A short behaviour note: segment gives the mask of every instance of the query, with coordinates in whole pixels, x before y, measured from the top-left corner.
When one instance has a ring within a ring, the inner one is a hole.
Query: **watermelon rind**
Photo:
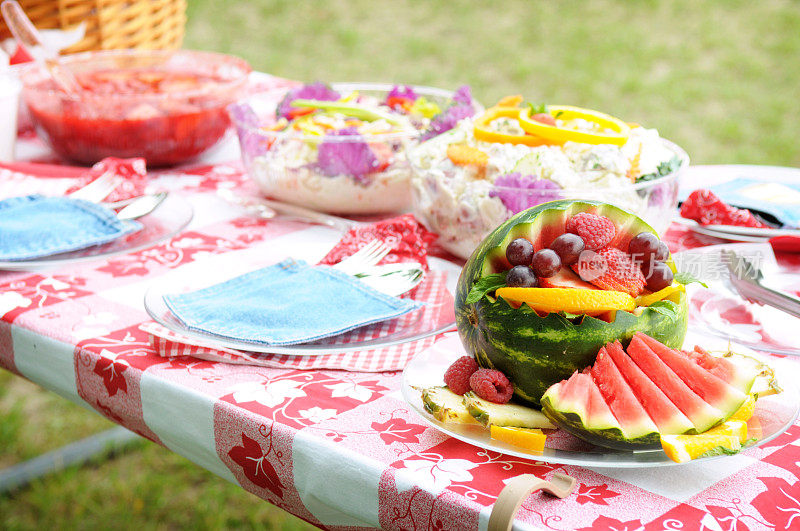
[[[585,441],[597,446],[619,450],[643,450],[660,448],[660,435],[656,433],[648,433],[642,436],[633,437],[624,430],[613,416],[609,410],[607,415],[592,415],[586,411],[586,402],[579,400],[570,400],[566,392],[561,393],[567,380],[557,383],[550,387],[541,399],[542,413],[560,428]],[[585,381],[579,380],[575,385],[590,385],[595,386],[595,390],[599,391],[589,375],[576,374],[571,378],[586,376]],[[591,390],[587,389],[577,395],[589,394]]]
[[[553,312],[542,317],[525,305],[514,309],[504,300],[483,296],[476,302],[466,302],[470,290],[481,277],[507,268],[503,249],[514,237],[532,238],[537,249],[550,244],[555,237],[564,232],[564,223],[575,213],[587,211],[610,217],[624,238],[644,231],[658,233],[634,214],[617,207],[596,201],[561,200],[542,204],[515,215],[487,236],[473,253],[463,269],[458,281],[455,300],[456,322],[461,340],[467,352],[475,357],[480,366],[502,371],[514,384],[516,400],[540,407],[542,395],[549,386],[592,364],[599,349],[607,343],[617,340],[626,345],[636,332],[642,332],[673,348],[681,348],[685,336],[688,322],[687,299],[683,292],[643,309],[639,308],[633,312],[619,311],[611,323],[587,315],[573,321]]]

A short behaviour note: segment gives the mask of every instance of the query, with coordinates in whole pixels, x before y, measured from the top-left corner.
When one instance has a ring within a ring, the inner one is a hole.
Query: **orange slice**
[[[508,427],[504,426],[490,425],[490,438],[526,449],[533,452],[541,453],[544,449],[545,442],[547,437],[540,429],[530,428]]]
[[[463,144],[452,144],[447,147],[447,156],[455,165],[464,166],[471,165],[476,166],[481,168],[485,168],[488,162],[489,158],[488,154],[476,148]]]
[[[740,420],[729,420],[717,426],[708,430],[700,435],[728,435],[737,436],[743,445],[748,440],[748,426],[746,421]]]
[[[549,313],[556,313],[562,311],[575,314],[598,315],[613,310],[624,310],[631,311],[636,307],[635,299],[628,294],[623,292],[606,290],[591,290],[575,288],[537,288],[503,287],[496,290],[497,297],[501,297],[510,302],[525,303],[534,310]]]
[[[762,426],[758,417],[752,417],[747,421],[748,433],[748,438],[758,441],[763,438],[763,431]]]
[[[690,461],[710,452],[731,453],[736,453],[742,448],[738,437],[730,435],[661,435],[661,442],[664,451],[670,459],[678,463],[682,463]]]
[[[716,455],[736,453],[741,450],[742,444],[748,440],[748,427],[745,421],[734,420],[725,422],[703,433],[695,435],[661,435],[662,448],[669,458],[678,463],[686,462],[707,454]]]
[[[665,299],[674,293],[678,292],[685,291],[684,285],[673,281],[671,285],[656,292],[641,295],[636,298],[636,306],[649,306],[654,303]]]
[[[731,421],[735,420],[748,422],[752,416],[754,412],[755,407],[756,399],[753,395],[749,395],[748,397],[742,405],[728,420]]]

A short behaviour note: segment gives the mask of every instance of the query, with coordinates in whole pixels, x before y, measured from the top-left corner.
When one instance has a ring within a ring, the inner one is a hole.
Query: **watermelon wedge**
[[[627,349],[628,354],[636,364],[663,392],[683,414],[691,420],[698,434],[709,429],[726,417],[724,413],[706,402],[701,398],[653,352],[641,337],[635,335]]]
[[[723,412],[729,411],[728,416],[734,413],[746,401],[747,395],[713,374],[693,361],[681,352],[671,349],[641,333],[635,334],[676,374],[703,400]]]
[[[664,393],[633,361],[624,351],[620,343],[616,342],[606,346],[607,351],[647,413],[657,426],[660,434],[681,434],[694,432],[694,425],[669,399]]]
[[[660,447],[661,436],[701,433],[726,420],[736,411],[747,396],[747,391],[762,367],[754,364],[737,364],[728,360],[719,363],[709,354],[699,351],[691,353],[673,350],[642,334],[635,334],[626,352],[619,342],[609,343],[600,349],[593,366],[549,387],[542,397],[542,412],[560,427],[591,443],[609,448],[634,450]]]
[[[546,415],[551,419],[558,418],[558,426],[582,439],[598,445],[605,446],[604,441],[613,440],[619,440],[623,441],[629,438],[623,431],[590,375],[586,373],[575,372],[568,380],[564,380],[553,385],[542,399],[543,413],[553,397],[557,396],[562,407],[561,411],[550,410]]]
[[[740,363],[736,363],[730,359],[712,355],[700,347],[696,345],[692,351],[686,354],[696,363],[721,379],[727,382],[746,393],[749,393],[756,378],[758,361],[754,360],[751,361],[745,357],[741,356],[737,357]],[[748,366],[741,366],[744,364]]]
[[[597,385],[604,399],[625,433],[630,438],[647,438],[653,435],[657,437],[659,430],[641,404],[627,383],[604,346],[599,352],[595,363],[591,370],[592,378]]]

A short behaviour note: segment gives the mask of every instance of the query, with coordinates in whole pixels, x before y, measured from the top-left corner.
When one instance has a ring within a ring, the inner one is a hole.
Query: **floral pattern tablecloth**
[[[485,529],[494,500],[510,478],[525,472],[547,477],[560,470],[579,479],[575,493],[564,501],[533,494],[522,504],[515,529],[716,530],[800,529],[800,426],[796,425],[770,443],[728,458],[656,470],[586,469],[517,458],[484,450],[445,436],[422,421],[404,401],[399,391],[401,372],[361,373],[330,370],[288,370],[215,363],[186,357],[166,359],[155,354],[139,326],[148,320],[141,300],[151,280],[179,268],[227,267],[256,255],[279,259],[290,255],[319,260],[341,235],[330,229],[277,219],[259,220],[217,196],[218,188],[251,189],[239,163],[219,163],[190,169],[158,172],[158,183],[191,201],[197,216],[186,231],[164,243],[129,255],[46,271],[0,273],[0,366],[91,409],[313,524],[330,529],[377,527],[392,529]],[[673,228],[668,238],[674,250],[718,242]],[[0,171],[0,183],[24,183],[28,178]],[[798,258],[789,256],[784,264],[800,271]],[[67,186],[67,179],[51,181],[51,186]]]

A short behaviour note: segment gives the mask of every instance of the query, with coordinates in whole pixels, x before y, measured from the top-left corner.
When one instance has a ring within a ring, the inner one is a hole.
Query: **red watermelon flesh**
[[[661,434],[682,434],[694,429],[694,425],[667,397],[664,393],[633,361],[624,351],[619,341],[605,346],[606,350],[637,398],[656,425]]]
[[[686,353],[693,361],[719,378],[745,393],[749,392],[759,371],[753,367],[742,367],[730,360],[725,358],[712,355],[700,347],[695,346],[693,351]]]
[[[665,363],[698,395],[705,401],[724,413],[730,411],[730,415],[737,410],[745,401],[747,395],[719,378],[678,351],[674,350],[643,334],[637,333],[640,337],[661,360]]]
[[[726,417],[724,413],[703,400],[677,375],[657,356],[643,340],[641,334],[635,334],[626,351],[640,369],[652,380],[684,415],[689,418],[698,432],[704,432]]]
[[[591,419],[591,427],[595,429],[621,428],[618,423],[611,410],[604,400],[601,392],[588,373],[576,373],[573,377],[584,393],[586,394],[585,399],[587,403],[587,414],[589,419]]]
[[[603,398],[622,428],[626,435],[630,438],[642,437],[652,433],[657,433],[658,429],[638,400],[607,352],[604,346],[598,353],[595,364],[591,369],[592,378],[602,394]]]

